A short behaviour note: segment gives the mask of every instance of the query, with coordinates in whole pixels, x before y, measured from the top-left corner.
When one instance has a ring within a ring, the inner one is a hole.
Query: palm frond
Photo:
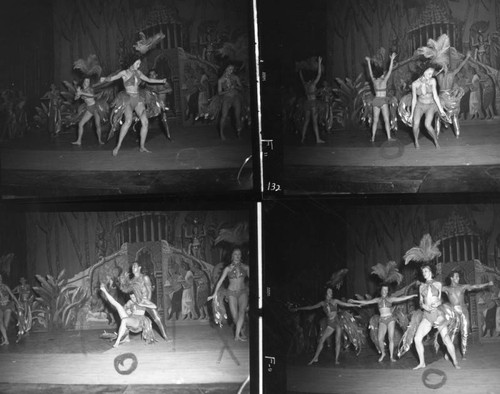
[[[430,234],[425,234],[422,238],[418,247],[414,247],[408,250],[404,255],[405,265],[411,261],[422,262],[427,262],[431,261],[436,258],[442,255],[438,247],[440,243],[440,241],[433,243]]]

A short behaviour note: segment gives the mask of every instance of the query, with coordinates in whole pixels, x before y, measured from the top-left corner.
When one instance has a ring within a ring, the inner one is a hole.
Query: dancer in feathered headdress
[[[151,84],[167,84],[167,79],[156,79],[150,78],[143,74],[139,69],[141,64],[143,53],[139,52],[135,52],[128,55],[122,62],[123,69],[118,73],[105,78],[101,78],[101,82],[112,82],[121,78],[126,89],[118,94],[113,103],[113,108],[111,116],[111,122],[112,126],[108,138],[108,142],[113,136],[115,131],[119,126],[123,115],[126,119],[121,126],[117,145],[113,151],[113,156],[117,155],[121,147],[123,141],[133,121],[134,112],[141,122],[140,139],[140,152],[150,152],[145,146],[146,139],[148,131],[148,117],[157,116],[162,110],[161,105],[154,114],[148,113],[153,106],[149,105],[150,99],[154,101],[155,97],[151,92],[144,89],[138,89],[141,81]],[[144,47],[150,49],[151,45]]]
[[[84,103],[80,106],[76,117],[70,120],[69,124],[74,124],[78,122],[78,133],[76,141],[71,143],[75,145],[81,145],[84,128],[85,124],[93,117],[95,122],[97,136],[99,144],[103,144],[101,136],[101,120],[105,119],[109,110],[106,100],[98,100],[93,87],[92,80],[98,80],[101,74],[102,70],[96,55],[92,54],[86,59],[79,59],[74,62],[73,68],[83,74],[83,79],[82,86],[77,87],[76,91],[75,100],[83,99]]]
[[[400,284],[403,278],[402,274],[398,271],[395,261],[390,261],[385,264],[379,263],[372,267],[372,274],[377,276],[382,280],[381,289],[381,296],[367,301],[361,300],[349,300],[349,302],[364,305],[377,304],[379,309],[380,315],[373,316],[370,320],[370,332],[372,340],[375,344],[380,355],[379,362],[383,360],[386,354],[384,341],[387,332],[389,340],[389,349],[390,359],[392,362],[396,361],[394,358],[394,336],[396,319],[392,312],[393,304],[406,301],[417,296],[417,294],[399,297],[389,296],[389,286],[392,284]]]
[[[417,49],[417,54],[423,56],[428,59],[433,63],[441,67],[441,69],[436,76],[439,87],[439,95],[442,105],[454,128],[456,137],[459,138],[460,130],[458,121],[458,117],[460,110],[460,101],[466,91],[461,87],[457,87],[453,88],[455,77],[460,71],[471,57],[470,51],[468,52],[463,61],[452,71],[449,69],[451,53],[455,53],[457,58],[458,56],[455,49],[450,47],[450,42],[447,34],[442,34],[437,41],[429,39],[427,46],[423,47]],[[436,122],[436,132],[439,137],[440,131],[440,122]]]

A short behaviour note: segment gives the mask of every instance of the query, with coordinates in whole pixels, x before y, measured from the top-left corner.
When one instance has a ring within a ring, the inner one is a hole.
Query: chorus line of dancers
[[[383,119],[388,142],[394,140],[391,131],[397,129],[398,113],[402,122],[412,129],[414,142],[416,149],[420,148],[418,140],[422,121],[436,148],[440,148],[438,140],[442,123],[446,126],[451,125],[458,139],[460,132],[460,126],[458,120],[460,109],[460,101],[465,93],[464,88],[456,85],[456,76],[469,60],[477,66],[482,66],[479,62],[472,60],[470,50],[455,69],[450,70],[451,48],[448,35],[443,34],[437,40],[429,39],[427,46],[418,48],[415,54],[410,60],[425,59],[422,75],[411,83],[411,92],[402,97],[399,101],[392,95],[388,93],[388,82],[395,68],[396,53],[391,54],[388,70],[384,70],[376,60],[369,57],[365,58],[367,65],[372,92],[363,96],[363,107],[360,120],[366,120],[371,126],[371,142],[375,142],[375,137],[381,114]],[[304,143],[309,124],[312,124],[317,145],[325,143],[320,137],[318,124],[320,111],[323,111],[323,120],[328,130],[332,127],[333,115],[331,108],[333,92],[326,81],[321,89],[317,87],[322,74],[322,58],[318,56],[316,78],[309,80],[305,80],[300,69],[299,74],[306,96],[306,100],[303,107],[303,120],[301,134],[301,143]],[[471,97],[475,97],[474,78],[471,84]]]
[[[403,276],[399,272],[394,261],[384,264],[378,264],[372,268],[372,274],[378,276],[381,282],[379,296],[371,299],[350,299],[346,302],[333,298],[333,290],[331,286],[326,288],[325,299],[313,305],[291,308],[292,312],[322,308],[327,318],[314,355],[308,366],[318,362],[326,340],[335,333],[335,364],[339,364],[339,359],[342,337],[359,352],[361,343],[365,340],[359,335],[360,329],[351,313],[340,308],[360,308],[370,305],[377,305],[379,314],[371,317],[369,324],[370,336],[380,355],[377,362],[382,362],[386,356],[386,335],[388,339],[389,360],[396,363],[395,351],[400,359],[414,343],[419,362],[415,369],[426,368],[423,340],[432,329],[438,330],[433,344],[438,351],[438,334],[446,348],[445,359],[451,360],[455,368],[460,369],[455,350],[454,339],[460,333],[460,347],[462,359],[466,360],[467,342],[470,326],[468,310],[464,297],[467,291],[481,290],[493,285],[493,282],[477,285],[460,284],[460,271],[453,271],[449,276],[450,284],[446,286],[434,279],[433,266],[427,263],[421,264],[420,271],[423,281],[416,281],[403,289],[405,293],[417,283],[418,293],[404,295],[397,291],[398,295],[390,294],[390,288],[401,283]],[[418,297],[420,307],[411,313],[411,320],[399,309],[395,309],[395,304],[411,301]],[[394,342],[396,323],[405,331],[398,345]],[[445,301],[443,294],[447,296]]]

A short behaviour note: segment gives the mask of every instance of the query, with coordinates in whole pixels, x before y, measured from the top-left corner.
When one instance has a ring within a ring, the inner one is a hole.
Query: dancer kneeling
[[[340,345],[341,343],[342,328],[338,314],[338,306],[351,307],[361,307],[359,305],[343,302],[337,299],[333,299],[333,293],[331,288],[327,288],[325,296],[325,300],[321,301],[314,305],[301,307],[292,309],[292,311],[306,310],[310,310],[322,307],[328,319],[327,326],[319,341],[314,357],[308,364],[309,365],[318,362],[318,358],[323,348],[325,340],[335,332],[335,364],[339,364]]]
[[[143,339],[149,344],[153,343],[156,341],[152,327],[151,320],[147,317],[145,315],[146,308],[151,308],[151,303],[144,304],[138,303],[134,294],[130,294],[130,300],[123,306],[114,299],[108,292],[104,284],[101,284],[100,289],[108,301],[117,311],[120,317],[121,321],[117,338],[113,347],[118,347],[123,337],[125,342],[129,341],[128,331],[135,333],[142,332]]]

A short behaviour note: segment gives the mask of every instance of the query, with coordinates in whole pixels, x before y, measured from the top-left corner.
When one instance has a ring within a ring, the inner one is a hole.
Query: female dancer
[[[97,106],[96,105],[95,97],[93,89],[90,85],[90,78],[84,78],[83,82],[82,87],[78,87],[75,97],[75,101],[81,98],[85,101],[86,109],[83,115],[78,124],[78,133],[77,140],[71,143],[77,145],[81,145],[82,141],[82,137],[84,129],[84,125],[93,117],[95,122],[96,128],[96,132],[98,139],[99,144],[104,144],[101,138],[101,121]]]
[[[321,139],[319,135],[318,120],[318,104],[316,95],[317,93],[317,84],[321,78],[322,70],[322,57],[318,57],[318,67],[316,79],[308,81],[305,81],[302,74],[302,70],[299,70],[299,75],[306,94],[307,99],[304,105],[304,121],[302,129],[301,139],[301,143],[305,143],[305,137],[310,120],[312,121],[313,128],[315,135],[317,144],[325,143],[325,141]]]
[[[423,317],[416,331],[414,339],[415,345],[419,359],[419,364],[413,369],[421,369],[426,367],[424,356],[424,352],[423,339],[433,327],[437,329],[447,349],[455,368],[460,369],[456,357],[455,348],[448,334],[447,320],[447,316],[442,306],[441,298],[442,286],[441,282],[433,281],[433,274],[430,265],[424,264],[421,268],[425,283],[420,285],[419,290],[420,305],[423,310]]]
[[[140,140],[140,152],[151,152],[145,148],[145,143],[148,131],[148,118],[146,113],[145,96],[144,91],[138,89],[141,81],[153,84],[158,83],[164,84],[168,81],[165,79],[151,79],[144,75],[139,69],[141,62],[140,56],[134,55],[124,64],[129,67],[112,76],[101,78],[101,82],[111,82],[121,78],[125,87],[125,93],[120,92],[115,100],[115,109],[112,111],[119,113],[121,110],[125,116],[125,121],[121,127],[117,144],[113,151],[113,156],[117,155],[123,140],[129,129],[132,122],[133,113],[134,111],[141,121]]]
[[[440,148],[432,123],[437,109],[441,116],[446,116],[437,93],[436,85],[436,81],[433,77],[435,71],[434,67],[431,66],[426,68],[422,76],[412,83],[412,94],[410,119],[411,119],[416,148],[419,149],[420,147],[418,140],[421,119],[425,114],[425,126],[432,138],[437,149]]]
[[[386,333],[388,333],[389,343],[389,348],[390,360],[393,362],[397,361],[393,358],[394,348],[394,333],[396,320],[392,313],[392,304],[405,301],[418,296],[416,294],[400,297],[396,297],[388,296],[389,290],[389,284],[383,284],[381,288],[381,296],[368,301],[356,300],[349,300],[350,303],[356,303],[362,305],[378,304],[380,315],[378,329],[378,347],[381,353],[381,357],[377,361],[382,362],[386,354],[384,343]]]
[[[230,110],[232,107],[234,110],[234,114],[237,130],[237,136],[240,137],[242,127],[241,122],[242,100],[241,89],[242,91],[242,85],[238,76],[234,75],[234,65],[228,65],[223,74],[218,81],[218,93],[222,100],[221,106],[220,133],[221,140],[225,140],[224,131],[224,126]]]
[[[325,296],[325,300],[321,301],[314,305],[296,308],[291,309],[293,312],[301,310],[310,310],[322,307],[327,317],[328,321],[327,326],[319,341],[314,357],[308,364],[309,365],[318,362],[318,358],[323,348],[325,340],[335,332],[335,364],[339,364],[340,345],[341,341],[342,329],[338,315],[338,306],[349,307],[360,307],[360,305],[343,302],[337,299],[333,299],[333,293],[331,288],[327,288]]]
[[[151,303],[143,304],[138,303],[134,293],[130,294],[130,300],[123,306],[114,299],[107,290],[105,284],[101,284],[100,289],[110,304],[118,311],[121,321],[117,338],[113,347],[118,347],[123,337],[125,342],[129,342],[128,331],[136,333],[142,332],[142,336],[145,341],[150,344],[156,341],[152,327],[152,322],[145,314],[146,308],[151,308]]]
[[[14,301],[19,307],[19,303],[15,297],[11,290],[7,285],[3,283],[3,279],[0,273],[0,332],[3,336],[3,340],[0,344],[0,346],[5,345],[9,345],[9,341],[7,335],[7,331],[10,320],[11,313],[14,307]]]
[[[390,65],[387,74],[383,73],[380,77],[375,78],[371,66],[371,59],[368,57],[365,58],[367,62],[370,76],[375,93],[375,97],[372,102],[373,112],[372,131],[371,142],[374,142],[380,113],[382,113],[388,141],[392,140],[390,132],[389,107],[389,97],[387,97],[387,83],[392,72],[394,60],[397,54],[392,53],[390,57]]]
[[[248,288],[244,280],[249,276],[249,269],[248,265],[242,263],[242,252],[239,248],[233,250],[231,257],[231,264],[224,269],[220,278],[215,287],[213,294],[207,299],[210,300],[215,298],[219,290],[219,289],[226,277],[229,277],[229,285],[227,289],[227,292],[231,314],[233,319],[236,323],[235,334],[234,341],[246,341],[247,337],[242,332],[242,328],[244,323],[246,311],[248,306]]]

